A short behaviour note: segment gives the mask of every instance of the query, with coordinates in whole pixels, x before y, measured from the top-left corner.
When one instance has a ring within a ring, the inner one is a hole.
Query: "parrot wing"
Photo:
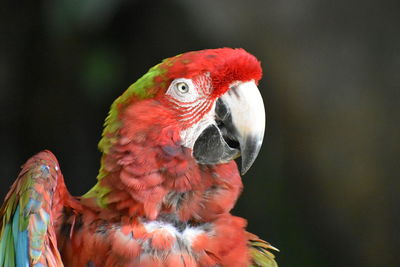
[[[61,205],[60,196],[60,192],[55,192],[60,183],[64,186],[63,178],[59,168],[58,163],[54,155],[49,151],[42,151],[28,160],[23,166],[21,172],[8,193],[0,210],[0,267],[7,266],[27,267],[32,266],[64,266],[57,248],[57,243],[53,223],[56,206]]]
[[[271,250],[278,251],[280,251],[279,250],[271,245],[267,242],[250,233],[248,233],[250,237],[248,243],[250,251],[250,255],[252,260],[252,264],[251,267],[278,267],[278,266],[275,260],[275,256],[271,253]]]

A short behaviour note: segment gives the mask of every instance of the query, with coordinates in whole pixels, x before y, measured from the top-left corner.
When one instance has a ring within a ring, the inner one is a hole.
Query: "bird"
[[[33,156],[23,165],[20,173],[6,196],[0,211],[0,267],[7,266],[81,266],[85,267],[116,266],[171,266],[175,267],[216,266],[240,267],[245,266],[277,266],[273,252],[276,248],[257,236],[246,231],[247,220],[230,214],[243,188],[241,176],[252,166],[261,148],[265,130],[265,109],[258,85],[262,75],[261,63],[256,57],[241,48],[220,48],[186,52],[163,60],[130,86],[111,105],[98,146],[102,154],[97,183],[84,195],[75,198],[68,191],[58,161],[52,152],[44,150]]]

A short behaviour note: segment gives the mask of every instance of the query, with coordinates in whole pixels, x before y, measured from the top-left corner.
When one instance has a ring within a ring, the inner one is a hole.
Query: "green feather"
[[[98,182],[94,187],[90,189],[87,193],[82,196],[82,198],[95,198],[97,202],[97,205],[102,208],[106,208],[107,206],[107,197],[106,199],[107,194],[111,191],[108,187],[101,186]]]
[[[259,240],[250,240],[249,243],[250,249],[249,247],[250,253],[250,254],[253,264],[248,267],[278,267],[278,266],[275,260],[275,256],[270,252],[270,250],[274,250],[279,251],[279,250],[275,248],[268,243],[262,240],[258,239]]]
[[[4,229],[4,232],[1,239],[0,248],[0,267],[4,267],[15,266],[15,265],[14,242],[12,233],[11,224],[7,223]]]
[[[8,247],[8,251],[7,255],[8,257],[7,262],[8,260],[8,265],[5,266],[15,266],[15,252],[13,236],[10,230],[8,235],[9,237],[7,243]]]
[[[0,247],[0,267],[5,266],[2,264],[4,264],[6,252],[8,236],[9,228],[10,227],[9,224],[3,224],[2,237],[1,236]]]
[[[165,86],[166,80],[164,76],[167,70],[165,67],[168,67],[168,61],[171,59],[166,59],[161,63],[153,67],[143,76],[134,83],[119,97],[112,104],[108,115],[104,124],[105,127],[102,134],[102,138],[98,145],[100,151],[107,154],[112,145],[118,140],[115,134],[121,126],[121,123],[119,119],[120,112],[128,105],[133,98],[144,99],[150,98],[154,96],[156,92],[155,89],[159,86]],[[81,197],[84,198],[95,198],[98,206],[102,208],[107,207],[107,200],[106,196],[110,192],[109,188],[101,185],[100,182],[107,173],[104,168],[104,164],[102,161],[97,179],[99,182],[90,190],[86,194]],[[157,77],[161,82],[159,85],[155,80]]]
[[[120,125],[119,116],[119,112],[121,108],[127,105],[134,96],[138,97],[140,99],[145,99],[150,98],[154,96],[155,92],[149,89],[154,89],[155,85],[155,77],[161,77],[166,71],[166,69],[161,67],[162,63],[153,67],[143,76],[139,79],[133,84],[119,97],[114,101],[112,105],[108,115],[105,121],[105,126],[102,137],[100,141],[98,146],[101,151],[107,153],[109,149],[115,140],[109,137],[119,129]],[[101,178],[99,175],[98,179]]]
[[[10,221],[12,214],[15,208],[15,203],[16,195],[17,194],[13,193],[10,198],[6,209],[6,216],[3,217],[3,228],[1,229],[2,233],[4,232],[4,228],[6,224]]]

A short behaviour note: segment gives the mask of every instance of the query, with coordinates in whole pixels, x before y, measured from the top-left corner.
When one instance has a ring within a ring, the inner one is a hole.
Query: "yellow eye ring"
[[[184,94],[189,92],[189,85],[187,83],[183,82],[178,82],[176,85],[177,90],[181,93],[185,93]]]

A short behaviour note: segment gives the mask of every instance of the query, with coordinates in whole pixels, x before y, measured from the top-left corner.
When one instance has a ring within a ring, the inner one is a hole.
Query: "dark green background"
[[[45,148],[51,149],[58,157],[69,189],[76,195],[86,192],[95,182],[100,155],[96,147],[109,106],[126,88],[160,60],[186,51],[227,46],[244,48],[258,57],[263,64],[264,76],[260,88],[265,101],[268,119],[264,146],[255,164],[244,178],[245,189],[233,213],[249,219],[249,229],[279,248],[278,261],[281,266],[396,266],[400,261],[399,152],[400,142],[400,56],[400,1],[343,1],[299,0],[254,1],[182,0],[178,1],[66,0],[62,1],[2,1],[0,9],[0,162],[1,194],[2,198],[19,171],[19,167],[28,157]]]

